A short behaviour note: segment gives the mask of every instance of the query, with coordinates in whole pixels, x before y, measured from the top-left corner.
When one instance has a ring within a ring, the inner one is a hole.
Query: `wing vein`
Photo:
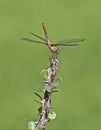
[[[40,36],[31,32],[29,32],[30,34],[46,42],[47,42],[47,40]]]
[[[20,38],[25,41],[32,42],[39,43],[47,45],[47,43],[39,41],[28,39],[30,38]]]

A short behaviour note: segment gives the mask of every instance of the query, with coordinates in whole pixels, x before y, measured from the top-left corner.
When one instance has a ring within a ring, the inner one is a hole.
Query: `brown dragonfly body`
[[[32,39],[26,38],[20,38],[23,40],[30,42],[39,43],[44,44],[49,46],[47,47],[51,50],[52,54],[56,54],[56,56],[59,52],[59,49],[55,46],[76,46],[80,45],[76,43],[79,42],[81,42],[85,40],[86,39],[81,38],[83,39],[76,39],[64,40],[60,41],[55,44],[52,43],[48,35],[47,29],[46,28],[43,22],[42,24],[45,35],[45,37],[46,39],[43,38],[38,35],[31,32],[29,32],[30,34],[42,40],[43,41],[30,40]]]
[[[45,35],[48,45],[49,48],[53,54],[58,54],[59,53],[59,49],[53,44],[52,43],[49,38],[48,33],[44,24],[43,22],[42,24]]]

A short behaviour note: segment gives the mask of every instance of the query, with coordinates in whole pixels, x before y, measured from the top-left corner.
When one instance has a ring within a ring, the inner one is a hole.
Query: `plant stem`
[[[47,122],[48,122],[48,116],[49,110],[51,107],[51,98],[52,92],[54,88],[54,80],[57,72],[58,66],[58,59],[53,57],[51,57],[50,66],[47,70],[47,74],[48,76],[47,77],[46,84],[48,84],[48,87],[49,85],[51,91],[49,93],[46,89],[44,92],[44,97],[42,101],[41,102],[41,110],[42,108],[40,115],[37,125],[39,126],[40,130],[44,130]]]

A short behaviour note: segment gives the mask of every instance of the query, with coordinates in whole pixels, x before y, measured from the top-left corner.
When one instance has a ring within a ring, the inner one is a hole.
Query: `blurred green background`
[[[27,1],[23,0],[1,0],[0,3],[0,130],[27,130],[27,120],[32,119],[36,121],[38,119],[37,110],[38,105],[32,101],[36,98],[33,94],[34,91],[44,88],[44,84],[40,82],[40,71],[45,68],[49,67],[49,60],[48,58],[50,53],[46,46],[29,43],[25,42],[19,38],[24,37],[34,38],[27,32],[31,31],[42,36],[44,36],[41,24],[43,22],[45,23],[48,30],[50,36],[53,42],[65,39],[76,38],[86,38],[86,42],[77,47],[60,47],[61,54],[58,56],[60,61],[59,66],[58,75],[62,77],[63,81],[59,88],[60,90],[59,94],[54,94],[52,98],[52,102],[54,110],[57,114],[57,118],[52,122],[47,124],[46,130],[101,130],[101,14],[100,16],[101,8],[101,0],[41,0],[43,1],[35,0],[31,0]]]

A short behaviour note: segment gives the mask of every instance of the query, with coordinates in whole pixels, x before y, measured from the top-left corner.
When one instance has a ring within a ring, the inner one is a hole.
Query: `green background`
[[[25,42],[19,38],[24,37],[35,38],[27,32],[31,31],[42,36],[44,36],[41,23],[44,22],[48,30],[50,36],[53,42],[65,39],[74,38],[86,38],[86,41],[77,47],[60,47],[61,52],[58,57],[60,61],[58,71],[58,75],[62,77],[63,81],[59,88],[60,92],[53,95],[52,99],[52,103],[54,110],[57,114],[57,118],[52,122],[47,124],[46,130],[101,130],[101,13],[101,0],[27,0],[1,0],[0,3],[0,130],[27,130],[27,120],[38,120],[37,109],[38,105],[33,101],[36,98],[33,94],[34,91],[44,88],[44,84],[39,82],[41,81],[40,75],[40,71],[45,68],[49,67],[49,59],[48,59],[50,52],[47,47],[43,45],[39,45]]]

